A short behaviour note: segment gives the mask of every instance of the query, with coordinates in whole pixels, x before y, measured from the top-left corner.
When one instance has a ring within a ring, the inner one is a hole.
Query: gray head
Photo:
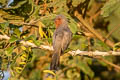
[[[67,18],[63,15],[59,14],[61,15],[56,16],[55,21],[56,28],[60,27],[60,25],[65,26],[69,23],[68,22]]]

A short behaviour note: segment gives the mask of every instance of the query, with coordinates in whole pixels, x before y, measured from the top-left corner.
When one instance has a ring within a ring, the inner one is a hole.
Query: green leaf
[[[94,73],[87,64],[87,63],[81,60],[77,57],[75,60],[77,63],[76,62],[77,67],[78,67],[86,74],[92,78],[94,77]]]
[[[36,36],[35,35],[31,35],[27,37],[26,36],[25,40],[34,40],[32,41],[36,40]]]
[[[67,69],[66,76],[70,79],[75,79],[75,80],[80,78],[80,76],[79,72],[76,71],[76,69],[69,69],[68,71]]]
[[[0,0],[1,7],[2,6],[4,6],[8,4],[8,0]]]
[[[5,30],[9,25],[9,22],[3,22],[5,23],[1,23],[0,26],[1,28]]]
[[[17,36],[18,37],[20,38],[21,32],[19,29],[20,28],[16,28],[14,31],[14,32]]]
[[[106,51],[110,50],[109,46],[107,45],[103,42],[97,39],[95,40],[97,41],[95,41],[93,49],[96,50],[102,51]]]
[[[101,15],[104,17],[107,17],[112,13],[117,10],[120,6],[120,0],[110,0],[107,2],[106,3],[102,9]]]
[[[47,39],[49,43],[52,43],[52,38],[49,38]]]
[[[42,43],[44,42],[41,40],[35,40],[33,41],[35,44],[36,45],[38,46]]]
[[[13,36],[12,35],[9,41],[11,43],[15,42],[15,41],[19,40],[17,37]]]
[[[110,62],[113,62],[113,56],[107,56],[103,57],[104,59]],[[100,60],[98,60],[99,63],[104,66],[109,66],[109,65]]]
[[[85,57],[84,60],[85,61],[89,64],[92,65],[92,59],[87,57]]]
[[[12,46],[8,48],[7,47],[6,51],[9,56],[10,53],[11,55],[13,51],[15,47],[16,46]]]
[[[116,41],[120,41],[120,37],[117,35],[120,34],[120,6],[119,8],[115,10],[113,14],[106,18],[106,21],[109,21],[111,23],[107,26],[108,28],[109,34],[112,30],[113,31],[111,35],[110,35],[112,38],[118,40]]]
[[[73,6],[76,7],[82,2],[86,1],[84,0],[73,0],[72,3]]]
[[[78,36],[73,36],[73,39],[70,44],[69,47],[70,48],[73,50],[80,49],[81,50],[85,50],[87,47],[87,39],[85,37],[81,36],[77,37]]]

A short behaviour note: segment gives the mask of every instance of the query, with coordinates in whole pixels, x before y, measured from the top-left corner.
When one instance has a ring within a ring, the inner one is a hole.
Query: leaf
[[[25,35],[24,39],[27,40],[33,40],[33,42],[36,38],[36,36],[35,35],[31,35],[27,37]]]
[[[27,64],[25,63],[27,62],[21,62],[18,64],[23,65]]]
[[[106,18],[106,20],[110,22],[111,23],[107,26],[108,28],[109,34],[112,30],[113,31],[111,35],[112,38],[118,40],[116,41],[120,41],[120,38],[118,34],[120,34],[120,6],[119,8],[115,10],[113,14]]]
[[[25,61],[26,59],[26,57],[22,56],[20,57],[22,61]]]
[[[113,56],[104,56],[106,57],[101,57],[108,61],[112,63],[113,61]],[[104,66],[109,66],[109,65],[102,61],[103,60],[98,60],[98,62]]]
[[[56,79],[49,77],[47,77],[46,80],[56,80]]]
[[[66,75],[68,78],[72,78],[71,74],[72,75],[73,74],[71,69],[70,69],[68,70],[67,71]]]
[[[94,77],[94,73],[87,64],[88,63],[81,61],[78,57],[74,60],[78,63],[76,63],[77,67],[78,67],[86,74],[92,78]]]
[[[109,46],[107,45],[103,42],[97,39],[95,43],[94,42],[94,46],[93,49],[96,50],[102,51],[106,51],[110,50]]]
[[[14,32],[17,36],[18,37],[20,38],[21,32],[19,28],[16,28],[14,31]]]
[[[116,42],[113,48],[114,51],[120,51],[120,42],[117,43]]]
[[[45,37],[46,39],[47,37],[47,36],[44,32],[42,28],[42,27],[46,26],[41,22],[39,20],[38,24],[39,28],[39,33],[42,38],[43,38],[44,35]]]
[[[73,6],[76,7],[82,2],[86,1],[84,0],[73,0],[72,3]]]
[[[52,14],[48,15],[44,18],[42,19],[42,23],[46,25],[44,26],[48,28],[52,28],[56,25],[54,25],[54,20],[56,16],[55,14]]]
[[[13,50],[14,50],[15,46],[12,46],[6,49],[7,54],[12,54]]]
[[[89,64],[92,65],[92,59],[90,58],[85,57],[84,60],[85,61]]]
[[[15,69],[22,70],[22,68],[20,67],[15,67]]]
[[[11,43],[15,42],[15,41],[19,40],[17,37],[13,36],[12,35],[9,41]]]
[[[30,53],[32,51],[31,47],[29,47],[28,50]]]
[[[68,12],[69,10],[67,6],[66,5],[66,0],[56,0],[55,2],[48,5],[50,7],[58,8],[53,12],[59,13],[64,12]]]
[[[42,72],[51,74],[55,76],[56,75],[53,71],[49,70],[45,70]]]
[[[3,22],[5,23],[0,23],[0,27],[4,30],[9,26],[9,22]]]
[[[87,42],[86,44],[87,41],[85,37],[81,36],[72,36],[74,37],[69,46],[69,48],[71,48],[73,50],[80,49],[81,50],[85,50],[87,47]]]
[[[41,40],[34,40],[34,44],[38,46],[42,43],[44,42]]]
[[[12,71],[10,72],[11,76],[15,76],[14,72]]]
[[[22,50],[26,50],[26,47],[22,46],[21,47]]]
[[[67,70],[67,73],[66,74],[68,78],[79,78],[80,76],[80,74],[75,70],[77,69],[71,69]]]
[[[107,17],[112,13],[117,10],[120,6],[120,0],[110,0],[107,2],[106,3],[103,7],[101,13],[101,14],[103,17]]]
[[[0,0],[1,7],[2,6],[3,6],[7,5],[8,1],[9,0]]]
[[[17,73],[21,73],[22,69],[21,67],[17,67],[13,68],[15,69]]]

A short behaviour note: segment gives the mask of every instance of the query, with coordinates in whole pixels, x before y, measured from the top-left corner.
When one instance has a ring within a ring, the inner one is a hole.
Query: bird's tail
[[[59,63],[60,59],[60,53],[56,53],[56,51],[52,56],[52,60],[50,66],[50,70],[58,70],[59,66],[60,61]]]

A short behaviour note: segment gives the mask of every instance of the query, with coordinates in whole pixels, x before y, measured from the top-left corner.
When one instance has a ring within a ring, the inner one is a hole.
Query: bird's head
[[[68,22],[66,18],[64,18],[66,17],[62,15],[58,15],[57,17],[56,15],[55,22],[56,28],[57,28],[61,26],[66,26]]]

